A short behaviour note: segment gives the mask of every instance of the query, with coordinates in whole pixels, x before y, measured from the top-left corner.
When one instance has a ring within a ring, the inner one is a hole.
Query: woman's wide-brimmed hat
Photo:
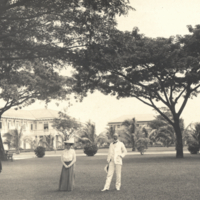
[[[71,144],[74,144],[74,138],[72,137],[67,140],[63,142],[66,144],[69,143]]]

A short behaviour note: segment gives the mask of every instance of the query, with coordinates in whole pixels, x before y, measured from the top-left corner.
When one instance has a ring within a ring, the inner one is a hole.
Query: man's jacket
[[[111,160],[112,158],[115,164],[119,164],[122,165],[122,158],[126,155],[127,151],[123,143],[119,141],[116,143],[114,145],[112,141],[111,145],[110,143],[109,150],[107,158],[107,161],[110,162]]]

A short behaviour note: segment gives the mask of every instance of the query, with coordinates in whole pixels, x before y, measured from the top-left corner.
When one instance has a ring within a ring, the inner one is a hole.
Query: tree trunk
[[[131,138],[132,136],[132,151],[135,151],[135,144],[134,135],[132,134]]]
[[[6,160],[7,159],[5,153],[3,144],[1,136],[1,131],[0,133],[0,160]]]
[[[182,134],[179,123],[179,119],[178,119],[176,120],[175,121],[174,128],[176,135],[176,158],[181,158],[185,157],[183,155],[183,147],[182,138]]]

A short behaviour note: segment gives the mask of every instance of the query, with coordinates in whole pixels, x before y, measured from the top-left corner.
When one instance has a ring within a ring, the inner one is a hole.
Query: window
[[[44,122],[44,131],[48,131],[49,127],[48,126],[48,122]]]
[[[37,130],[37,123],[35,123],[35,130]]]
[[[32,131],[33,129],[33,125],[32,123],[30,128],[31,128]]]

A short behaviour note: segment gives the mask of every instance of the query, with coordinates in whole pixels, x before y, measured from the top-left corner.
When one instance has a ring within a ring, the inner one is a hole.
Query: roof
[[[156,118],[152,115],[154,114],[137,114],[133,115],[124,115],[120,117],[110,121],[107,123],[121,123],[125,121],[126,120],[130,120],[134,118],[135,118],[137,122],[144,121],[151,121],[155,119]]]
[[[46,109],[30,110],[17,110],[11,109],[4,112],[5,113],[1,116],[4,118],[12,118],[25,119],[34,120],[45,119],[49,119],[58,118],[59,116],[59,111]]]

